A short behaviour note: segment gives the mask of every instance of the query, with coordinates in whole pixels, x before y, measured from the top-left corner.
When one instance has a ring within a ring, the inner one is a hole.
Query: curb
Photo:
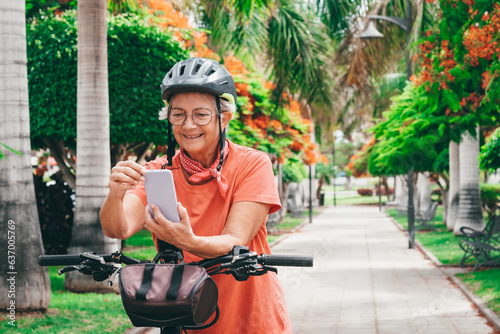
[[[481,299],[469,290],[461,280],[451,273],[445,270],[447,266],[442,264],[440,261],[417,240],[415,240],[415,244],[418,248],[427,258],[433,262],[435,266],[451,280],[464,294],[477,309],[481,315],[485,317],[491,324],[496,331],[500,331],[500,318],[489,308],[486,305]],[[396,225],[396,227],[406,235],[407,235],[407,231],[391,216],[384,210],[384,212],[389,219]]]
[[[280,243],[284,240],[289,237],[289,235],[301,229],[305,226],[309,224],[309,221],[305,221],[290,231],[287,232],[280,236],[275,240],[273,242],[269,243],[270,248],[271,248]]]

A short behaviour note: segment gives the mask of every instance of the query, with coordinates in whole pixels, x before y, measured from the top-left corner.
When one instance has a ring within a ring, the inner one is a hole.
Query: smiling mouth
[[[200,137],[204,134],[199,134],[201,135],[196,135],[192,136],[184,135],[184,137],[186,137],[188,139],[195,139]]]

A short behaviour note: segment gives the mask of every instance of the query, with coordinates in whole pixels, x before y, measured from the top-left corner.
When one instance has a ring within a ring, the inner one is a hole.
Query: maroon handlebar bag
[[[133,325],[137,327],[190,326],[197,326],[206,322],[217,309],[218,291],[216,284],[202,266],[181,264],[163,264],[146,263],[129,265],[121,269],[119,277],[119,287],[124,308]]]

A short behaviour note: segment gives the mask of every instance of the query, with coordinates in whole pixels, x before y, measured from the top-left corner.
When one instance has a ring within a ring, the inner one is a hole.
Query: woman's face
[[[170,114],[185,112],[186,118],[183,125],[177,126],[172,126],[175,138],[180,147],[186,150],[190,157],[204,164],[211,163],[215,160],[217,147],[219,138],[219,129],[218,125],[219,119],[215,105],[215,98],[208,94],[204,94],[193,92],[187,93],[180,93],[173,96],[170,102],[171,106]],[[206,125],[202,126],[197,125],[193,120],[193,112],[202,110],[204,112],[212,112],[211,122]],[[226,126],[230,118],[229,115],[224,115],[222,123],[222,129]]]

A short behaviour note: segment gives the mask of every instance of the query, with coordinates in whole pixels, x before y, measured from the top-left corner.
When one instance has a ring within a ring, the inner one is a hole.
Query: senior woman
[[[245,245],[257,253],[270,253],[267,237],[266,224],[268,214],[279,210],[280,203],[275,184],[271,162],[265,154],[256,150],[234,144],[225,138],[226,129],[236,107],[236,89],[231,75],[216,61],[200,58],[192,58],[176,64],[166,75],[161,85],[162,97],[167,107],[160,112],[160,119],[167,119],[169,123],[169,144],[166,155],[142,166],[131,161],[120,161],[112,170],[109,183],[109,194],[101,209],[102,226],[106,235],[113,238],[126,239],[145,227],[152,233],[155,243],[160,239],[182,249],[187,262],[216,257],[230,252],[235,245]],[[283,292],[276,274],[271,272],[265,275],[251,277],[248,281],[240,282],[227,275],[217,275],[213,277],[219,289],[220,320],[212,327],[194,332],[199,333],[292,333]],[[153,206],[154,218],[149,214],[143,176],[146,170],[168,168],[173,172],[180,222],[174,223],[162,216],[158,208]],[[175,141],[179,144],[180,150],[175,153]],[[170,126],[175,140],[170,135]]]

